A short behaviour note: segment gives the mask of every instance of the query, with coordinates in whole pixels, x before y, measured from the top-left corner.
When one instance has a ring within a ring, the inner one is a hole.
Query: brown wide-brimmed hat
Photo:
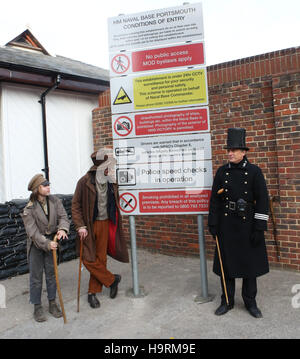
[[[43,174],[36,174],[30,181],[28,185],[28,190],[31,191],[35,190],[37,188],[41,185],[45,186],[50,185],[50,182],[45,178]]]
[[[96,151],[91,154],[91,158],[94,164],[94,165],[98,167],[99,166],[103,163],[109,158],[107,157],[109,156],[105,155],[103,160],[97,159],[97,155],[98,151]]]

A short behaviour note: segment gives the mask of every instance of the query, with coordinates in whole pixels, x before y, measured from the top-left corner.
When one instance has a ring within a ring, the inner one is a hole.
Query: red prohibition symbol
[[[120,136],[128,136],[131,132],[133,128],[133,124],[131,119],[129,117],[125,116],[121,116],[117,118],[114,124],[114,129],[116,134]]]
[[[128,56],[124,54],[116,54],[118,55],[114,56],[111,62],[111,67],[113,71],[117,74],[123,74],[128,70],[130,65],[130,61]]]
[[[120,208],[123,212],[127,213],[131,213],[132,212],[136,209],[137,205],[137,200],[133,194],[126,192],[121,195],[119,201],[120,199]],[[126,195],[126,199],[125,197]]]

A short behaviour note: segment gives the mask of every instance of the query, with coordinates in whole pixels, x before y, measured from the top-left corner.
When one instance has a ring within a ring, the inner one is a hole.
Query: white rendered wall
[[[41,173],[44,166],[42,122],[42,114],[41,105],[38,101],[45,89],[21,85],[2,84],[0,104],[0,203],[13,199],[22,198],[28,198],[30,194],[27,189],[28,182],[34,174]],[[58,193],[69,194],[73,193],[78,180],[88,169],[92,164],[89,156],[93,151],[92,116],[92,111],[97,105],[97,97],[64,92],[57,89],[49,93],[46,97],[46,107],[49,163],[51,188],[51,193]]]

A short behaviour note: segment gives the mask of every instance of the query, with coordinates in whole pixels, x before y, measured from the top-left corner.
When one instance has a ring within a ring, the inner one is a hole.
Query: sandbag
[[[13,219],[7,216],[0,216],[0,227],[6,226],[10,224],[14,224],[16,222]]]
[[[2,215],[8,216],[9,212],[9,206],[6,204],[0,204],[0,216],[4,216]]]

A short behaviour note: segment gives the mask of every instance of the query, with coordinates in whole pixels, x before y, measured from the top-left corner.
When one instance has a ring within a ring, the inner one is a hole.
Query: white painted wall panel
[[[0,202],[17,198],[28,198],[27,186],[30,179],[34,174],[39,173],[44,166],[41,104],[38,102],[42,93],[46,89],[26,86],[3,84],[2,88],[0,120],[0,148],[3,160],[1,169],[1,153],[0,157]],[[92,119],[92,111],[97,105],[97,96],[83,96],[58,90],[54,90],[46,96],[46,106],[48,141],[48,148],[51,188],[52,193],[62,193],[66,194],[73,193],[78,180],[87,170],[91,165],[90,155],[93,150]]]
[[[97,105],[97,99],[82,96],[62,95],[57,91],[48,95],[46,99],[47,117],[48,143],[51,188],[53,193],[73,193],[78,180],[88,169],[92,164],[90,156],[93,151],[92,116],[92,111]]]
[[[2,139],[3,143],[4,171],[2,178],[4,177],[4,186],[5,190],[2,196],[4,200],[8,200],[16,198],[27,198],[29,193],[27,190],[28,183],[33,174],[41,172],[43,165],[41,112],[41,106],[38,102],[39,98],[37,89],[17,87],[18,86],[3,85],[2,90]]]
[[[3,151],[4,153],[3,138],[3,125],[2,120],[3,116],[2,97],[2,88],[0,83],[0,203],[3,202],[5,190],[4,183],[4,158]]]

